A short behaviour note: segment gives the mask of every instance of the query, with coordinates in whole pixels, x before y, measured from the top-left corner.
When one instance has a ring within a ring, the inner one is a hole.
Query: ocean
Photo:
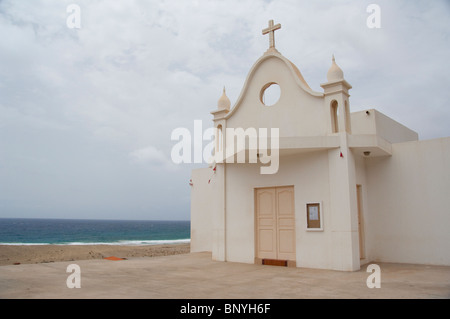
[[[106,244],[113,245],[149,245],[179,243],[190,243],[190,221],[166,221],[134,220],[98,220],[76,219],[39,219],[17,218],[0,218],[0,245],[38,245],[40,244],[71,245]]]

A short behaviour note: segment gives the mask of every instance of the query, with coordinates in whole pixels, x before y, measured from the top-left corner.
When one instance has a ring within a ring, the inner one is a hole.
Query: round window
[[[266,84],[262,89],[260,95],[260,99],[262,103],[266,106],[271,106],[277,103],[279,99],[281,94],[281,90],[279,85],[274,82],[273,82]]]

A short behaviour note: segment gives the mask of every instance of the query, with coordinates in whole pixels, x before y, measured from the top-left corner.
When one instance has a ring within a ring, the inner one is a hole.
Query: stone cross
[[[269,22],[268,27],[262,30],[262,34],[265,35],[265,34],[269,34],[269,41],[270,47],[268,48],[275,48],[275,42],[274,31],[275,31],[281,28],[281,24],[278,24],[274,25],[274,21],[273,20],[269,20]]]

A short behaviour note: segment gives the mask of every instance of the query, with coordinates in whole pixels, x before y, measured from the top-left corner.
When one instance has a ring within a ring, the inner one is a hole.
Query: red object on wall
[[[211,177],[208,182],[209,185],[211,181],[211,180],[213,177],[216,171],[216,166],[214,166],[212,170],[213,170],[213,173]]]

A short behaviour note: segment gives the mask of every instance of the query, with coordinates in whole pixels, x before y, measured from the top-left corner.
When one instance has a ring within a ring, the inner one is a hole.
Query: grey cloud
[[[179,165],[176,170],[170,169],[171,131],[178,127],[192,128],[194,119],[202,119],[204,129],[212,124],[209,112],[214,109],[225,85],[232,104],[237,100],[249,68],[267,49],[268,39],[260,34],[270,18],[283,25],[276,35],[277,49],[299,67],[309,85],[319,92],[334,54],[351,86],[351,107],[353,111],[374,107],[418,132],[423,139],[450,135],[450,118],[448,81],[450,48],[448,16],[450,10],[447,2],[377,1],[381,8],[382,28],[377,30],[366,28],[368,1],[200,1],[75,1],[81,8],[82,27],[78,30],[66,27],[66,7],[74,1],[4,1],[0,2],[0,166],[0,216],[147,218],[189,219],[189,170],[195,165]]]

